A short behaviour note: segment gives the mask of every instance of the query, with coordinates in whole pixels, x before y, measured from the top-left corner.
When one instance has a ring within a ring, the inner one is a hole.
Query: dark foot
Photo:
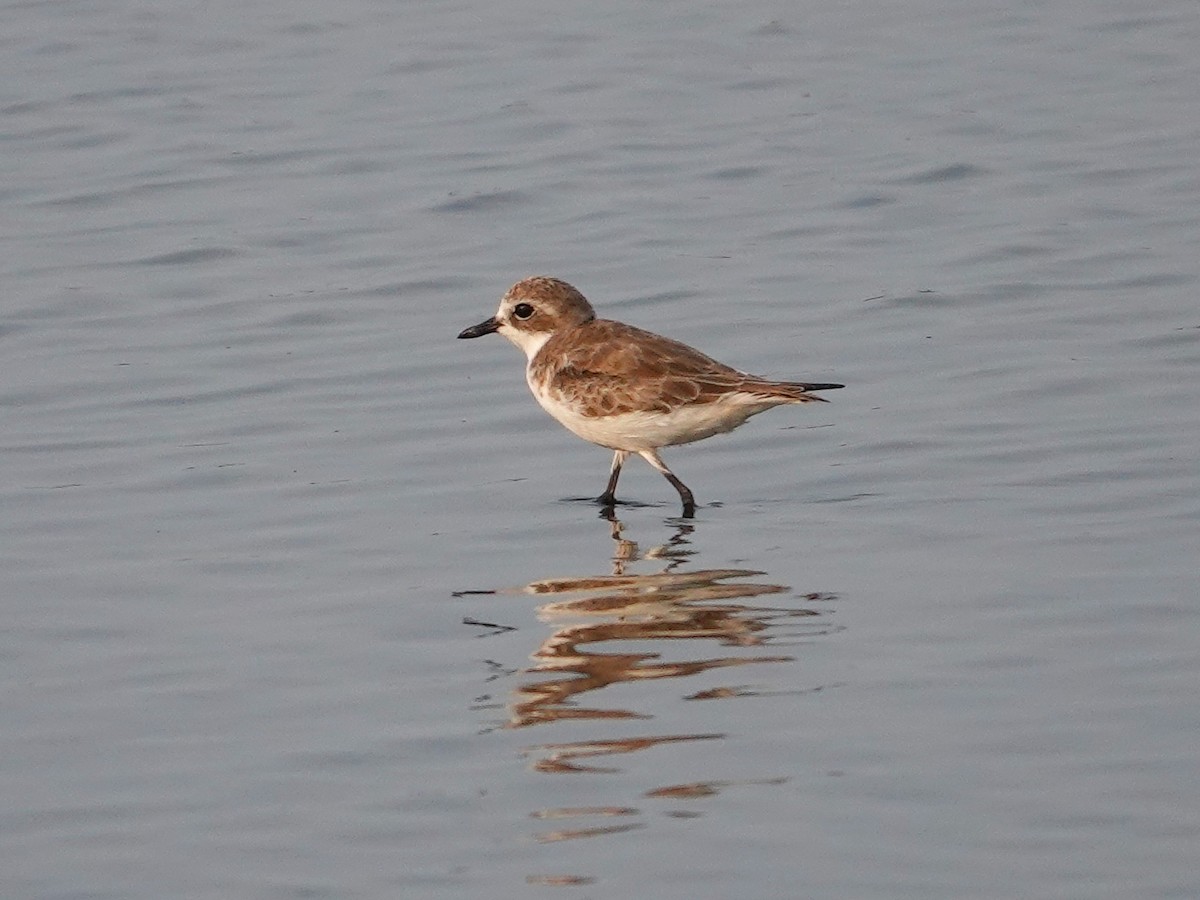
[[[614,494],[610,492],[606,492],[596,498],[595,502],[603,506],[612,507],[616,505],[616,499]]]
[[[695,503],[693,493],[678,478],[668,471],[663,473],[670,483],[675,487],[679,494],[682,502],[683,514],[683,518],[693,518],[695,511]]]

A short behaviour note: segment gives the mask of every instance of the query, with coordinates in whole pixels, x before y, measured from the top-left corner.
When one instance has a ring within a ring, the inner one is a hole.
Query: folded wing
[[[551,339],[535,359],[531,375],[540,380],[548,376],[550,390],[559,396],[572,398],[586,416],[609,416],[636,411],[669,412],[687,405],[724,401],[766,406],[821,401],[807,392],[837,388],[843,385],[771,381],[737,371],[682,343],[621,323],[608,320],[595,320],[583,326],[588,340],[580,340],[577,333],[561,335],[568,340]]]

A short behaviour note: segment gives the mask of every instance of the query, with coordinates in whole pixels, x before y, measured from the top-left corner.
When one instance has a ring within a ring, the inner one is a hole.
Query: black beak
[[[458,339],[464,339],[475,338],[492,333],[496,332],[501,325],[494,316],[478,324],[465,329],[458,335]]]

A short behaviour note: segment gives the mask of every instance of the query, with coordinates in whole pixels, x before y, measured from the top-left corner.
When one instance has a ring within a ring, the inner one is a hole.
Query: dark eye
[[[513,313],[514,317],[520,320],[525,320],[530,318],[534,313],[534,307],[527,303],[518,303],[513,309]]]

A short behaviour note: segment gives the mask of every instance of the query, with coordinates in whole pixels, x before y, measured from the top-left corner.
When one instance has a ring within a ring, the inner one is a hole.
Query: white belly
[[[573,433],[590,442],[615,450],[639,451],[692,442],[732,430],[742,424],[751,416],[769,407],[760,404],[744,405],[731,399],[723,402],[685,406],[666,413],[658,411],[634,412],[598,417],[581,415],[570,406],[533,390],[534,396],[545,410]]]

